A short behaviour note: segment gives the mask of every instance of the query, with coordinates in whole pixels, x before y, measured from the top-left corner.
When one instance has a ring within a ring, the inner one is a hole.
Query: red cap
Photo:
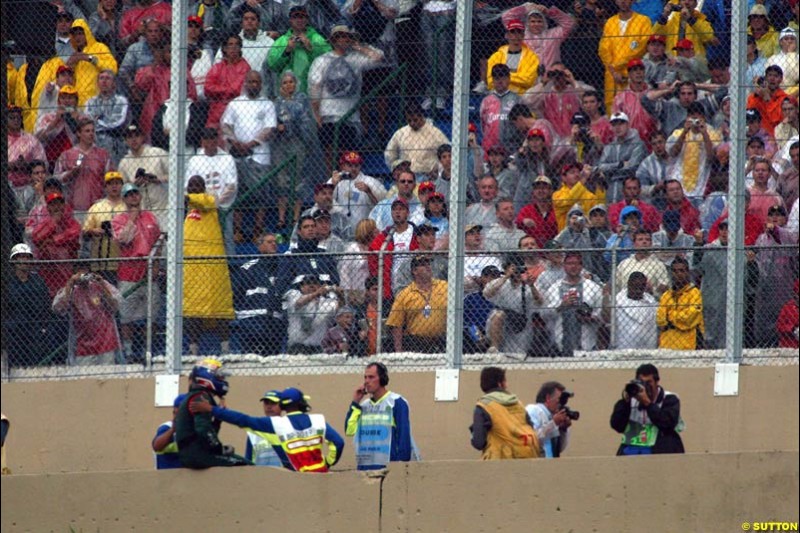
[[[401,197],[396,197],[393,201],[391,205],[392,209],[395,205],[399,205],[397,204],[404,206],[407,210],[409,207],[409,205],[407,200]]]
[[[435,191],[435,185],[433,182],[429,181],[425,181],[425,182],[420,183],[418,187],[418,193],[426,192]]]
[[[631,59],[627,64],[627,69],[629,70],[638,67],[645,68],[645,66],[642,60],[637,58],[633,59]]]
[[[561,172],[562,175],[566,174],[566,173],[572,169],[582,170],[583,166],[579,163],[575,162],[577,163],[570,163],[563,166]]]
[[[694,46],[692,41],[688,39],[682,39],[678,41],[677,42],[673,48],[673,50],[679,49],[686,50],[693,50]]]
[[[199,16],[195,15],[193,15],[188,17],[188,22],[189,24],[194,23],[202,27],[204,26],[203,18]]]
[[[428,200],[429,201],[433,199],[439,199],[443,202],[445,201],[445,197],[443,193],[435,191],[429,195]]]
[[[46,204],[50,204],[52,202],[57,200],[61,200],[64,201],[64,197],[61,193],[57,192],[53,192],[46,196],[45,200]]]
[[[527,136],[528,140],[529,139],[533,137],[541,137],[541,138],[546,140],[545,134],[543,130],[538,128],[532,128],[528,131]]]
[[[514,19],[508,22],[506,26],[506,30],[509,31],[516,30],[520,30],[524,31],[525,27],[523,23],[519,20]]]
[[[60,65],[57,69],[56,74],[57,76],[64,72],[70,72],[74,74],[74,72],[73,68],[67,65]]]
[[[475,124],[471,122],[469,122],[468,127],[468,132],[471,133],[475,133],[477,132],[477,128]]]
[[[347,163],[353,165],[361,165],[363,162],[363,160],[359,153],[354,151],[347,151],[342,154],[340,158],[340,163]]]
[[[653,42],[659,42],[663,44],[666,44],[666,36],[661,34],[652,34],[648,39],[648,43]]]

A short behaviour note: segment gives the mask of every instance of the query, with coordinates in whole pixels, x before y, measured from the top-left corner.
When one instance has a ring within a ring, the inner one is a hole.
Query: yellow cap
[[[65,85],[60,89],[59,94],[71,94],[78,95],[78,92],[75,86],[71,85]]]
[[[105,182],[108,182],[116,179],[123,180],[123,177],[121,173],[117,171],[107,171],[104,177]]]

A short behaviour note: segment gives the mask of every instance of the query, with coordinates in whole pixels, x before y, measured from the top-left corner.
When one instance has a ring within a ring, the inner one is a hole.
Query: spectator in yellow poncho
[[[199,338],[203,329],[216,330],[221,340],[221,353],[230,353],[228,321],[235,319],[232,291],[227,262],[224,258],[216,259],[189,259],[200,256],[225,256],[225,251],[216,202],[213,196],[206,193],[206,185],[202,177],[195,175],[190,178],[187,185],[186,206],[187,213],[184,224],[183,312],[191,355],[199,355]]]

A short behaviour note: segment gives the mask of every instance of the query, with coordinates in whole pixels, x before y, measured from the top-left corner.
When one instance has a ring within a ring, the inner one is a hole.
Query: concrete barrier
[[[719,453],[640,457],[587,457],[496,462],[466,461],[438,461],[392,465],[384,480],[353,471],[302,475],[270,468],[243,467],[203,470],[101,472],[7,476],[2,479],[2,532],[12,533],[24,531],[269,531],[458,532],[543,531],[554,532],[741,532],[743,523],[775,521],[797,524],[798,516],[798,452]]]

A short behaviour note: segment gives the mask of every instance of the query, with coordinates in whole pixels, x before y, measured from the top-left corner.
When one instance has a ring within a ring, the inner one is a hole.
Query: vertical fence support
[[[183,241],[185,153],[186,110],[185,103],[187,99],[187,55],[185,49],[187,26],[187,9],[186,0],[172,0],[172,44],[170,90],[170,101],[173,112],[169,118],[170,132],[169,158],[168,211],[171,215],[171,223],[168,223],[167,253],[166,338],[165,354],[166,374],[180,373],[183,347],[182,319]]]
[[[725,360],[730,363],[741,362],[744,331],[744,262],[745,258],[744,239],[744,213],[745,209],[744,194],[744,174],[741,169],[745,168],[745,145],[746,139],[744,114],[746,106],[746,85],[753,82],[745,79],[746,67],[747,3],[733,2],[731,18],[731,100],[730,107],[731,128],[731,149],[729,169],[728,203],[729,217],[729,242],[727,252],[727,284]]]
[[[449,214],[452,231],[449,238],[447,323],[446,350],[446,364],[448,368],[460,368],[461,364],[463,348],[464,227],[464,213],[468,182],[471,178],[467,163],[468,148],[467,144],[471,43],[472,2],[458,2],[456,18],[453,97],[452,146],[452,173],[449,203],[450,209]]]

